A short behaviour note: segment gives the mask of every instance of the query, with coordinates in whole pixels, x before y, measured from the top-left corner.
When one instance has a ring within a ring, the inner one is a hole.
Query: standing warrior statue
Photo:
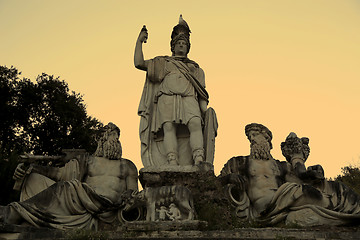
[[[159,56],[149,60],[144,60],[142,48],[142,43],[147,41],[148,33],[145,25],[142,29],[137,40],[134,57],[134,63],[136,68],[147,72],[145,84],[138,112],[141,117],[140,128],[140,135],[142,150],[142,160],[145,167],[156,165],[157,166],[168,164],[173,165],[199,165],[202,161],[213,163],[214,145],[214,140],[217,129],[217,123],[215,113],[211,108],[207,109],[209,95],[205,89],[205,79],[204,72],[195,61],[190,60],[187,56],[190,49],[190,30],[187,24],[180,14],[179,24],[174,27],[171,36],[171,46],[172,56]]]

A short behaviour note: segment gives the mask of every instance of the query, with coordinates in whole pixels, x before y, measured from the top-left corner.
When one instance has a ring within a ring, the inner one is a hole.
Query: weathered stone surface
[[[36,228],[31,226],[13,225],[9,225],[1,223],[0,224],[0,240],[8,240],[13,239],[26,240],[39,239],[46,240],[57,239],[61,240],[64,239],[64,231],[52,229],[54,230],[52,230],[45,228]]]
[[[270,152],[272,148],[272,132],[261,124],[253,123],[245,126],[245,132],[251,144],[250,155],[233,157],[225,165],[220,176],[223,182],[228,184],[230,199],[235,206],[234,213],[241,219],[267,226],[278,226],[278,224],[299,225],[303,226],[360,224],[360,196],[340,182],[326,181],[323,169],[320,165],[311,166],[306,169],[305,162],[310,152],[308,137],[299,139],[295,133],[291,133],[281,145],[283,153],[287,160],[282,162],[274,159]]]
[[[288,239],[311,240],[320,240],[324,239],[328,240],[333,239],[358,239],[359,231],[347,232],[349,231],[338,231],[316,230],[290,229],[272,228],[258,229],[260,228],[246,228],[242,229],[238,229],[231,231],[159,231],[145,232],[139,233],[133,239],[164,239],[168,238],[175,239],[225,239],[268,240]]]
[[[340,225],[344,223],[340,219],[334,218],[324,217],[316,213],[312,210],[308,208],[307,208],[296,211],[293,211],[289,213],[286,219],[285,224],[288,225],[294,224],[305,227],[306,226],[313,226],[326,225],[330,226],[335,225]]]
[[[194,220],[195,211],[194,207],[192,194],[188,188],[181,185],[169,185],[171,186],[151,187],[147,187],[140,192],[134,192],[130,194],[123,194],[123,200],[125,204],[124,210],[130,210],[135,207],[146,208],[146,221],[160,221],[159,224],[164,221],[187,221]]]
[[[214,176],[213,165],[209,163],[203,162],[196,166],[173,166],[169,165],[157,166],[148,167],[140,169],[139,174],[139,179],[141,184],[143,188],[148,187],[156,187],[168,185],[183,185],[185,186],[193,182],[194,179],[204,179],[208,176]]]
[[[212,164],[214,159],[215,141],[218,125],[215,112],[212,108],[207,108],[209,96],[205,88],[205,77],[204,72],[196,62],[191,60],[187,56],[190,50],[190,29],[184,20],[180,17],[179,24],[174,27],[171,36],[171,48],[172,56],[160,56],[145,61],[142,47],[148,37],[148,31],[144,25],[137,39],[134,55],[134,61],[135,67],[147,73],[143,92],[137,113],[141,116],[140,125],[141,157],[144,166],[181,165],[179,166],[196,165],[205,161]]]
[[[23,179],[27,174],[25,183],[23,187],[20,201],[11,203],[7,206],[0,206],[0,220],[10,224],[17,224],[28,223],[37,227],[45,227],[61,229],[79,228],[92,229],[97,229],[99,222],[103,221],[109,223],[120,223],[117,219],[117,212],[121,207],[121,195],[126,191],[134,191],[138,189],[138,179],[136,166],[129,160],[121,158],[122,151],[119,139],[120,134],[120,130],[114,123],[110,123],[104,127],[103,135],[98,141],[98,147],[94,155],[82,154],[73,159],[60,168],[48,166],[30,165],[31,171],[22,169],[21,165],[17,167],[14,175],[15,179]],[[44,159],[49,157],[35,156],[34,158]]]
[[[232,205],[224,193],[223,186],[212,170],[208,171],[198,171],[197,166],[176,168],[171,167],[164,171],[157,169],[153,169],[145,168],[140,170],[140,181],[144,188],[149,187],[157,187],[171,185],[181,185],[186,187],[190,190],[193,197],[195,212],[195,220],[208,221],[208,229],[214,230],[215,229],[232,229],[236,226],[242,226],[241,220],[234,217]]]
[[[207,222],[203,221],[195,220],[190,220],[188,221],[171,221],[157,222],[141,221],[129,223],[125,223],[124,225],[119,227],[122,231],[125,230],[128,232],[133,231],[137,232],[142,231],[147,231],[151,232],[154,231],[191,231],[195,230],[200,231],[206,228],[207,228]]]
[[[202,230],[205,223],[198,221],[190,221],[178,223],[172,222],[167,223],[167,230],[165,225],[159,226],[155,223],[143,222],[139,224],[127,224],[115,231],[102,231],[98,232],[88,231],[70,231],[52,230],[48,229],[18,226],[11,226],[0,224],[0,240],[59,240],[82,239],[116,240],[125,239],[131,240],[148,239],[223,239],[266,240],[292,239],[301,240],[320,240],[345,239],[343,240],[359,239],[360,232],[358,228],[345,228],[333,227],[328,229],[320,228],[297,229],[275,228],[244,228],[225,231],[210,231]]]

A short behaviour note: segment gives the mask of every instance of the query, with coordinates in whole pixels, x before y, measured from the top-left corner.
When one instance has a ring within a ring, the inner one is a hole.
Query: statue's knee
[[[188,126],[190,132],[202,130],[201,121],[201,119],[197,117],[194,117],[189,121]]]
[[[163,125],[163,129],[165,134],[168,133],[175,132],[175,128],[176,130],[174,123],[170,122],[165,122]]]

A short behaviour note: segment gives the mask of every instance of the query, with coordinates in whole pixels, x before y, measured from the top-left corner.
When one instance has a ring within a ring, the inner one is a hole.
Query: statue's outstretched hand
[[[15,170],[14,174],[13,175],[13,179],[16,180],[22,180],[25,176],[27,171],[24,165],[24,163],[20,163]]]
[[[140,32],[139,36],[138,37],[138,41],[142,42],[141,43],[145,42],[145,44],[148,38],[148,32],[145,25],[144,25]]]

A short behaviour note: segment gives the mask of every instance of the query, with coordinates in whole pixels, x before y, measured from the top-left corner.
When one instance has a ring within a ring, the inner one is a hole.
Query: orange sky
[[[207,1],[125,1],[65,0],[59,1],[37,0],[0,0],[0,65],[13,65],[23,72],[23,76],[33,79],[43,72],[59,76],[69,83],[70,89],[83,94],[89,114],[105,123],[112,121],[121,128],[121,140],[123,147],[123,156],[130,159],[141,169],[137,108],[145,78],[145,73],[134,68],[133,57],[135,42],[142,25],[146,24],[149,32],[148,43],[144,45],[144,54],[147,59],[160,55],[170,55],[170,34],[181,12],[192,30],[190,58],[198,62],[205,72],[207,88],[210,95],[210,104],[217,113],[219,124],[219,133],[216,141],[215,170],[216,175],[230,157],[249,154],[249,144],[244,133],[245,125],[252,122],[263,123],[274,133],[272,155],[279,160],[284,160],[280,150],[280,144],[291,131],[310,138],[311,153],[306,165],[322,164],[327,177],[333,177],[340,173],[340,168],[347,165],[360,163],[360,2],[356,0],[261,0]]]

